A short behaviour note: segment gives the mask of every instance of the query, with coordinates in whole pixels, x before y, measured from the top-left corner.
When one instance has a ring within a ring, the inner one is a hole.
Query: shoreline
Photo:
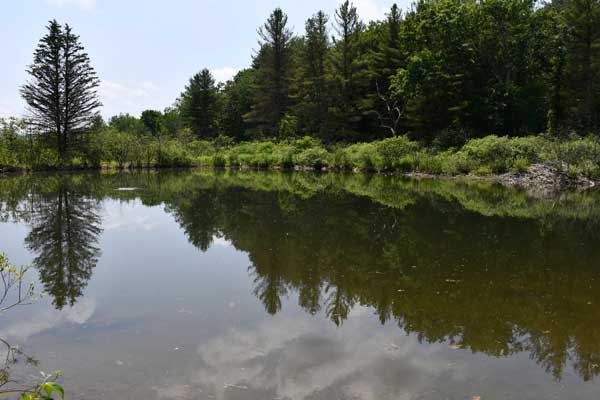
[[[389,170],[382,170],[362,168],[347,169],[335,168],[316,168],[308,166],[297,166],[286,168],[277,166],[263,167],[237,166],[214,166],[198,165],[174,167],[170,166],[115,167],[109,166],[104,166],[97,168],[61,168],[38,170],[24,169],[12,169],[0,170],[0,178],[13,175],[59,173],[94,172],[119,172],[175,170],[220,170],[224,171],[232,170],[296,172],[303,173],[309,172],[318,173],[346,173],[370,175],[381,175],[398,176],[416,179],[436,179],[460,182],[486,182],[497,183],[506,187],[520,189],[532,193],[545,195],[558,193],[571,190],[579,191],[592,189],[600,185],[599,181],[592,180],[582,175],[572,176],[560,171],[553,167],[541,164],[533,164],[524,172],[510,172],[499,174],[478,175],[474,174],[459,174],[455,175],[427,173],[418,171],[404,172]]]

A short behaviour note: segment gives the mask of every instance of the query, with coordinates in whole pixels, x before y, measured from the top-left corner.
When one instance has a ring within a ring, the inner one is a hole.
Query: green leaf
[[[54,382],[47,382],[43,384],[42,383],[41,387],[46,393],[49,399],[50,398],[51,400],[51,396],[53,392],[55,392],[62,398],[60,399],[64,399],[64,391],[62,387],[58,384]]]

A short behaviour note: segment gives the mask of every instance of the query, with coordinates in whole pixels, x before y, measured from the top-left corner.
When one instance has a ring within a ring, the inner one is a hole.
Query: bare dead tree
[[[387,95],[381,92],[378,81],[376,83],[376,88],[378,97],[384,106],[385,112],[384,114],[376,110],[375,113],[377,114],[381,127],[389,130],[393,136],[398,136],[398,128],[402,118],[404,111],[402,102]]]

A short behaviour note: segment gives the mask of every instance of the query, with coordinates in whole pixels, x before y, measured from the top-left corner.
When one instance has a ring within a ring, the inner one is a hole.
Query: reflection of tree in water
[[[495,357],[503,357],[525,351],[542,367],[559,379],[568,363],[586,380],[599,374],[600,339],[600,313],[587,303],[600,304],[600,273],[594,267],[600,259],[600,249],[591,244],[596,238],[576,224],[554,222],[548,226],[545,221],[486,216],[465,210],[459,205],[441,198],[425,199],[416,196],[406,209],[383,207],[367,199],[335,194],[317,194],[309,199],[236,188],[205,189],[195,197],[210,196],[201,203],[219,205],[202,211],[202,219],[193,219],[197,211],[185,210],[185,200],[171,204],[190,237],[194,237],[194,229],[204,232],[220,232],[238,248],[249,253],[255,294],[270,314],[277,313],[282,307],[282,300],[293,291],[297,293],[299,305],[311,314],[322,312],[337,325],[341,325],[356,305],[373,307],[382,323],[392,321],[424,342],[447,342]]]
[[[39,271],[40,278],[44,285],[46,292],[54,297],[53,303],[58,309],[62,309],[66,304],[73,305],[78,297],[82,295],[98,259],[99,251],[97,244],[102,230],[100,226],[101,220],[98,214],[98,202],[88,197],[71,187],[68,179],[63,179],[55,189],[40,197],[34,208],[31,224],[32,228],[26,239],[27,247],[37,255],[33,263]]]
[[[216,177],[196,174],[170,176],[130,175],[122,186],[118,177],[102,178],[103,186],[144,187],[139,195],[145,204],[165,204],[195,246],[206,251],[215,236],[222,236],[250,257],[255,294],[270,314],[280,312],[284,298],[296,293],[300,306],[311,314],[322,313],[338,325],[342,324],[356,305],[372,307],[382,323],[391,322],[425,342],[444,342],[499,358],[524,352],[559,380],[569,365],[586,381],[600,374],[600,256],[597,203],[593,195],[569,194],[557,204],[525,198],[523,194],[436,181],[382,182],[388,178],[332,174],[314,178],[306,174],[286,175],[241,173]],[[42,211],[35,212],[34,229],[28,241],[43,263],[54,267],[41,272],[53,282],[68,282],[68,270],[91,272],[97,253],[94,244],[99,233],[94,202],[63,188],[62,191],[43,190],[33,198],[41,197]],[[70,241],[82,256],[71,258],[88,261],[69,265],[66,225],[67,218],[89,239]],[[129,200],[135,193],[103,191],[100,185],[92,191],[96,195]],[[84,289],[75,282],[61,285],[76,288],[74,298]],[[78,210],[79,214],[65,214],[65,208]]]

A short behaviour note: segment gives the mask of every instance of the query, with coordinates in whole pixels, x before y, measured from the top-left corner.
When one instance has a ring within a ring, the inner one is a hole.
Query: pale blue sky
[[[104,106],[101,112],[105,118],[121,112],[128,112],[136,115],[148,108],[161,110],[173,103],[191,75],[205,67],[211,69],[218,80],[225,80],[238,70],[250,65],[252,52],[257,46],[256,28],[261,25],[275,7],[280,7],[288,14],[290,24],[296,33],[302,33],[305,19],[321,8],[331,16],[340,0],[256,0],[252,1],[230,0],[0,0],[0,55],[0,116],[21,116],[24,112],[24,105],[19,96],[19,87],[28,79],[24,69],[32,60],[32,53],[49,20],[54,18],[63,23],[69,23],[79,35],[102,82],[100,93]],[[354,0],[363,21],[384,18],[394,0]],[[410,0],[399,0],[398,5],[404,9],[410,4]]]

